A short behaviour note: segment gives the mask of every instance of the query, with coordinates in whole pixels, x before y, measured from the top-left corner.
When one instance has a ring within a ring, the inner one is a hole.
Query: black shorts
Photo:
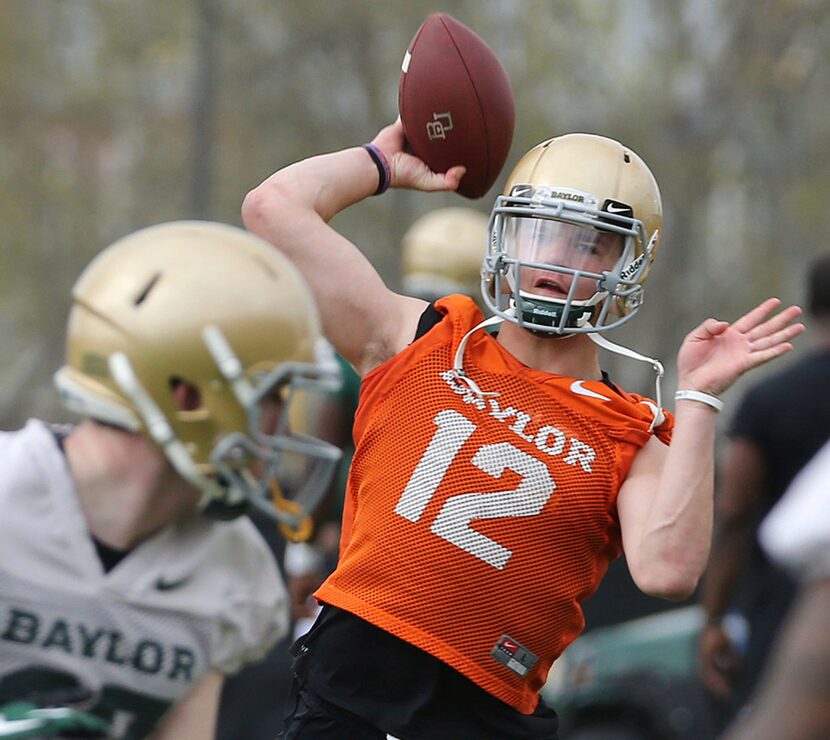
[[[533,714],[525,715],[493,696],[439,659],[345,611],[326,605],[310,631],[293,645],[295,679],[286,724],[285,740],[325,738],[386,739],[386,733],[404,740],[556,740],[558,728],[557,714],[541,701]]]
[[[283,725],[283,731],[276,737],[280,740],[387,740],[388,735],[359,717],[328,703],[311,690],[302,679],[295,675],[287,705],[288,709]]]

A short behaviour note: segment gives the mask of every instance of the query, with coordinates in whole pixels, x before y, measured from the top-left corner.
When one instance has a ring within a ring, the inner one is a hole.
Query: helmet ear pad
[[[175,406],[181,411],[195,411],[202,407],[202,395],[199,389],[194,385],[179,377],[172,377],[170,381],[171,395]]]

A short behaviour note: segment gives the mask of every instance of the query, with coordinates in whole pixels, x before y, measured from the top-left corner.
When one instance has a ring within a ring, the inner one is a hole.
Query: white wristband
[[[674,396],[675,400],[691,400],[703,403],[713,408],[716,412],[720,412],[723,408],[724,404],[718,397],[710,394],[694,390],[677,390]]]

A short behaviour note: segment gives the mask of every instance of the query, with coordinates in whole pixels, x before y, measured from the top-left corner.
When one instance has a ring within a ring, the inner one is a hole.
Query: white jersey
[[[801,580],[830,577],[830,442],[827,442],[794,479],[787,491],[763,521],[759,531],[760,542],[771,559],[792,572]]]
[[[134,549],[109,572],[104,572],[82,513],[64,456],[49,426],[33,419],[20,432],[0,432],[0,704],[19,698],[31,698],[33,692],[79,691],[92,693],[87,708],[113,722],[120,738],[144,737],[172,704],[182,699],[207,671],[234,672],[247,662],[258,660],[288,630],[288,599],[271,552],[253,524],[245,518],[220,523],[198,515],[183,524],[167,527]]]

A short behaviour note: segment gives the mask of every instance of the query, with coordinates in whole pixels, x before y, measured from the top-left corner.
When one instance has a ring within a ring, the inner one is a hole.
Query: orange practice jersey
[[[347,489],[339,567],[315,594],[321,601],[343,608],[443,660],[495,696],[524,713],[532,713],[552,663],[585,626],[579,602],[594,592],[610,561],[621,553],[621,542],[615,497],[637,451],[649,439],[654,407],[637,395],[615,393],[607,384],[548,374],[522,365],[483,330],[471,335],[464,354],[464,370],[485,395],[477,395],[452,372],[454,353],[464,335],[483,318],[471,299],[452,295],[435,304],[445,318],[415,342],[365,377],[355,424],[356,448]],[[656,432],[667,443],[673,422],[669,415]]]

